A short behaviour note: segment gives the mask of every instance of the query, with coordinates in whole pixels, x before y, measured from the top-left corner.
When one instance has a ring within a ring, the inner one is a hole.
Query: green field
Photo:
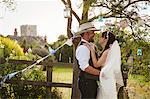
[[[72,84],[73,73],[72,68],[73,67],[54,67],[53,70],[52,82],[68,83]],[[66,88],[58,87],[60,88],[56,88],[60,91],[58,92],[62,94],[62,99],[71,99],[71,95],[72,89],[70,88]]]
[[[150,97],[150,93],[149,91],[150,85],[149,87],[150,82],[148,82],[143,84],[143,83],[138,82],[139,77],[138,75],[138,78],[133,78],[131,75],[128,80],[127,88],[129,93],[128,94],[130,99],[150,99],[147,97]],[[72,67],[54,67],[53,70],[53,82],[68,83],[72,83],[73,74]],[[62,95],[62,99],[71,99],[71,90],[72,92],[71,88],[57,88]]]

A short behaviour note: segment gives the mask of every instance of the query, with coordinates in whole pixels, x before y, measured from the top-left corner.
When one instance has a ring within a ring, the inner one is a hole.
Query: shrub
[[[46,87],[40,86],[27,85],[23,85],[23,84],[19,82],[16,84],[12,84],[14,85],[7,84],[2,88],[0,96],[2,98],[15,98],[19,99],[18,98],[22,99],[22,98],[24,99],[29,98],[27,99],[42,98],[47,98]],[[44,72],[35,69],[35,70],[32,71],[24,75],[23,76],[21,79],[26,80],[43,81],[45,81],[45,77]],[[61,93],[58,92],[57,88],[54,88],[53,92],[52,90],[52,98],[55,99],[61,99]]]

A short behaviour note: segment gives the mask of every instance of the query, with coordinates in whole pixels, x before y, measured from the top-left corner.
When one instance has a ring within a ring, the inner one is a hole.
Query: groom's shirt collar
[[[89,42],[82,38],[81,41],[86,43],[90,43]]]

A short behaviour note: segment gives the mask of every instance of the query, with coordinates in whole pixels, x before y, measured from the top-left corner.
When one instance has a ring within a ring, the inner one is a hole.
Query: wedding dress
[[[114,41],[114,42],[111,47],[109,52],[108,53],[104,67],[102,69],[99,78],[100,76],[100,83],[97,95],[97,99],[117,99],[117,89],[116,84],[120,86],[119,87],[123,86],[124,85],[123,82],[121,70],[121,54],[119,45],[117,41]]]

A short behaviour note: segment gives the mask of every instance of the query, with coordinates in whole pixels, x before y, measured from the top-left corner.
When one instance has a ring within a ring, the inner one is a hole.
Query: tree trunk
[[[80,93],[78,87],[78,81],[77,83],[78,79],[78,74],[79,68],[78,70],[77,62],[75,58],[75,51],[77,46],[77,41],[78,41],[80,40],[75,40],[76,42],[74,42],[73,47],[73,56],[74,54],[73,61],[74,65],[73,66],[73,85],[71,98],[74,99],[79,99],[80,97]],[[72,21],[72,10],[71,12],[71,16],[69,19],[68,17],[67,30],[67,34],[68,38],[71,38],[73,35],[70,30],[71,30]],[[71,8],[71,1],[69,0],[67,0],[67,4],[69,5],[69,8]]]
[[[81,39],[82,38],[76,38],[75,40],[74,38],[73,45],[73,56],[74,54],[73,61],[74,65],[73,66],[73,85],[71,98],[74,99],[80,99],[80,93],[78,87],[78,79],[79,71],[76,58],[75,57],[75,53],[77,46]],[[70,30],[71,30],[72,21],[72,14],[76,17],[79,23],[80,24],[84,23],[88,21],[88,14],[89,6],[86,5],[88,1],[89,0],[83,0],[83,10],[82,14],[82,18],[81,22],[80,19],[77,15],[72,9],[71,5],[71,1],[70,0],[66,0],[68,1],[66,3],[65,0],[61,0],[65,5],[68,4],[69,6],[70,9],[71,7],[71,16],[69,19],[68,17],[67,30],[67,34],[68,38],[71,38],[73,35]]]
[[[74,46],[73,44],[73,56],[74,54],[73,61],[74,65],[73,66],[73,83],[72,94],[71,98],[74,99],[80,99],[80,92],[78,86],[78,82],[79,70],[76,58],[75,57],[75,52],[78,44],[81,40],[81,38],[75,38],[73,42]],[[86,5],[88,1],[87,0],[83,0],[83,5],[82,20],[78,23],[80,24],[84,23],[88,21],[88,14],[89,6],[88,9],[86,7],[88,6]]]
[[[86,0],[83,0],[83,5],[82,18],[80,22],[80,24],[84,23],[88,21],[88,15],[89,7],[88,2],[90,1]]]
[[[78,82],[79,70],[76,58],[75,57],[75,53],[77,46],[81,39],[82,38],[75,38],[73,42],[74,46],[73,44],[73,57],[74,55],[73,60],[73,64],[74,62],[73,67],[73,83],[72,94],[71,99],[80,99],[80,92],[78,86]]]
[[[71,30],[72,20],[72,11],[71,13],[71,17],[69,19],[68,17],[67,28],[67,34],[68,38],[71,38],[73,35],[70,30]],[[71,2],[72,1],[68,0],[67,1],[69,8],[71,8]]]

